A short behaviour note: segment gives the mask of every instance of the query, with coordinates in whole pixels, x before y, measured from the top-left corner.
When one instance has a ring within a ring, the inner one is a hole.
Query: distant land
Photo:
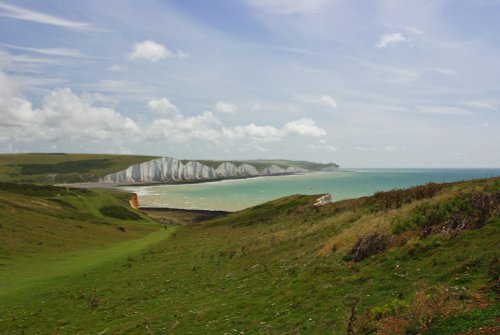
[[[325,164],[301,161],[279,160],[228,161],[211,161],[209,160],[197,161],[178,160],[170,157],[162,157],[131,166],[126,169],[106,176],[100,180],[101,182],[127,184],[138,183],[186,182],[228,179],[245,178],[259,176],[279,175],[320,171],[334,171],[338,169],[338,165],[333,163]]]
[[[326,164],[302,161],[280,160],[233,160],[229,161],[209,160],[180,160],[169,157],[130,155],[50,153],[45,154],[29,153],[27,154],[0,154],[0,181],[50,184],[67,183],[105,182],[112,183],[186,182],[204,180],[217,180],[229,178],[243,178],[262,175],[275,175],[316,171],[332,171],[338,169],[338,165],[334,163]]]

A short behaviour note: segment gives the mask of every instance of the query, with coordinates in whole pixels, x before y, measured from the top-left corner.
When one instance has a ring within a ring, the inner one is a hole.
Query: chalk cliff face
[[[274,175],[278,174],[308,172],[308,170],[296,167],[290,167],[283,169],[276,165],[272,165],[263,169],[259,172],[253,165],[247,164],[236,165],[229,162],[224,162],[215,168],[208,166],[196,161],[191,161],[184,163],[174,158],[168,157],[163,157],[132,166],[124,170],[106,176],[101,179],[102,182],[115,183],[137,183],[160,182],[175,182],[196,181],[231,178],[239,178],[263,175]]]

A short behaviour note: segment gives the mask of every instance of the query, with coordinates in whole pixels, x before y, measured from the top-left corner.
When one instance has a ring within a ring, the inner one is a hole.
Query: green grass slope
[[[158,229],[158,225],[148,217],[130,208],[128,202],[129,194],[109,191],[63,188],[46,185],[40,185],[5,183],[0,182],[0,269],[16,261],[19,257],[36,258],[42,254],[95,247],[110,243],[136,239],[154,231]],[[107,208],[115,209],[111,213],[102,210]]]
[[[50,278],[0,298],[0,333],[11,334],[359,334],[498,334],[500,313],[498,300],[500,267],[499,252],[500,220],[499,216],[500,182],[499,178],[442,185],[431,184],[409,189],[378,193],[373,196],[339,202],[319,207],[312,206],[316,196],[291,196],[206,222],[177,228],[170,239],[161,239],[145,248],[119,248],[114,258],[76,272],[69,271],[63,276]],[[33,262],[39,257],[33,254]]]
[[[0,181],[20,182],[53,183],[86,182],[96,181],[101,177],[127,168],[132,165],[137,164],[156,158],[151,156],[116,155],[96,154],[0,154]]]

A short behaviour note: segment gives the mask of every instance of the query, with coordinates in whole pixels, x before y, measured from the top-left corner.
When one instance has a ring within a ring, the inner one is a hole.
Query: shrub
[[[20,173],[24,175],[44,174],[51,173],[86,173],[90,172],[94,169],[99,169],[108,168],[114,165],[110,159],[92,159],[90,160],[72,161],[64,162],[53,164],[32,164],[20,165]]]
[[[500,197],[497,192],[491,194],[483,192],[471,192],[473,193],[460,194],[449,200],[443,203],[432,204],[426,203],[416,207],[410,215],[404,219],[399,219],[395,221],[392,229],[393,234],[399,234],[408,230],[413,229],[421,230],[422,237],[428,236],[429,234],[438,232],[448,237],[452,237],[464,229],[477,229],[485,225],[497,211],[498,202]]]
[[[433,197],[445,186],[445,184],[429,183],[427,184],[405,189],[396,189],[384,192],[378,192],[368,199],[368,201],[372,211],[386,210],[400,207],[405,204],[409,203],[416,200],[420,200]]]
[[[398,315],[405,311],[409,308],[409,303],[403,300],[398,299],[394,299],[389,302],[381,306],[373,308],[371,312],[375,319],[379,320],[385,317]]]
[[[102,215],[113,218],[123,220],[141,220],[141,217],[137,214],[129,210],[124,207],[118,206],[104,206],[99,209],[99,210]]]
[[[344,257],[344,260],[349,261],[351,260],[356,261],[360,261],[368,257],[376,254],[381,252],[385,250],[389,244],[390,240],[388,236],[378,232],[375,232],[366,236],[359,238],[353,246]]]

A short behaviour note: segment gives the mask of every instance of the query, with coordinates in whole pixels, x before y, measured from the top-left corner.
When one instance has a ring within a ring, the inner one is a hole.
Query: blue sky
[[[2,152],[88,152],[166,155],[180,158],[221,159],[284,158],[338,163],[345,167],[500,167],[500,85],[500,0],[459,1],[441,0],[417,1],[279,0],[89,1],[0,1],[0,147]]]

